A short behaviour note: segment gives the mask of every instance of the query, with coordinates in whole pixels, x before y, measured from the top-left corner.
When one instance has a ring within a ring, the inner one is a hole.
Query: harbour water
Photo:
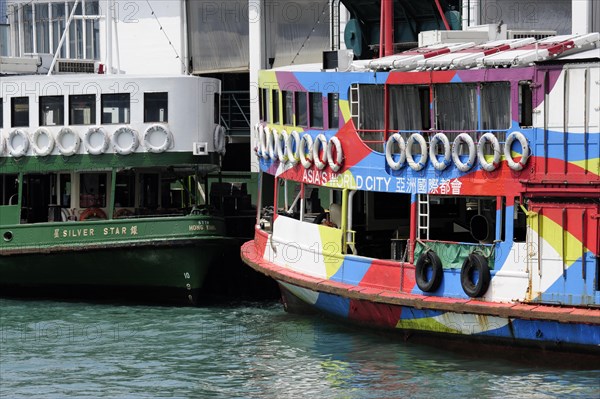
[[[319,317],[287,314],[279,303],[224,303],[194,308],[183,308],[8,300],[2,299],[0,305],[0,398],[146,398],[150,397],[199,398],[581,398],[600,398],[600,370],[572,370],[540,365],[525,365],[495,358],[478,359],[385,335],[339,324]]]

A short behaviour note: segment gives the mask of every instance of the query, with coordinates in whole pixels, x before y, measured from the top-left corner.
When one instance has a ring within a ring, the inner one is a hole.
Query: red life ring
[[[80,216],[80,221],[84,221],[89,219],[93,220],[102,219],[107,219],[107,215],[106,214],[102,209],[98,208],[88,208],[82,212]]]

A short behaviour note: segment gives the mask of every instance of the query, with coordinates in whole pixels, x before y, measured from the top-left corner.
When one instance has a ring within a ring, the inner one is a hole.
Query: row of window
[[[389,102],[388,121],[388,131],[407,130],[429,130],[433,126],[439,130],[505,130],[511,127],[511,82],[486,82],[484,83],[460,83],[428,85],[392,85],[352,84],[349,95],[352,117],[358,130],[382,132],[385,128],[385,103],[386,89]],[[339,127],[339,93],[328,93],[327,98],[328,119],[326,127],[324,120],[323,94],[318,92],[285,91],[260,89],[260,119],[273,123],[305,127],[334,129]],[[519,124],[523,127],[532,125],[532,90],[529,82],[522,82],[518,87],[519,111]]]
[[[323,94],[319,92],[286,91],[262,89],[259,92],[259,101],[260,119],[269,121],[278,124],[325,129],[335,129],[339,127],[339,93],[328,93],[326,106],[327,110],[327,121],[324,117],[324,109]]]
[[[68,95],[68,121],[65,121],[65,96],[39,96],[39,126],[90,125],[95,125],[97,120],[97,114],[96,110],[97,98],[96,94],[87,94],[83,95]],[[101,124],[130,124],[130,93],[120,93],[118,94],[102,94],[100,99],[101,119]],[[163,91],[158,93],[144,93],[144,123],[163,122],[168,122],[168,93]],[[10,127],[26,127],[36,125],[30,121],[30,97],[13,97],[10,101]],[[3,125],[3,102],[0,97],[0,129]]]
[[[68,29],[67,36],[67,42],[61,47],[60,58],[84,59],[99,59],[99,43],[100,12],[98,0],[81,0],[75,10],[74,19],[66,29],[66,23],[75,5],[73,1],[63,2],[15,4],[9,7],[11,18],[10,24],[12,31],[13,43],[16,55],[32,54],[54,54],[58,48],[59,43],[64,31]]]

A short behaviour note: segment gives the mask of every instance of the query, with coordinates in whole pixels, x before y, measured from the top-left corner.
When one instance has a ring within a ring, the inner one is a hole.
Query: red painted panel
[[[402,308],[399,306],[371,302],[358,300],[351,300],[350,302],[349,319],[363,323],[385,327],[394,328],[400,319]]]

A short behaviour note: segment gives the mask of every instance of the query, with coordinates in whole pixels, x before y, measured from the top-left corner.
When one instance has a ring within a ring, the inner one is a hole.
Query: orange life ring
[[[134,216],[134,212],[127,208],[122,208],[120,209],[115,211],[113,215],[113,219],[124,218]]]
[[[94,220],[99,219],[107,219],[107,215],[106,214],[102,209],[98,208],[88,208],[82,212],[80,216],[80,221],[84,221],[90,219]]]

